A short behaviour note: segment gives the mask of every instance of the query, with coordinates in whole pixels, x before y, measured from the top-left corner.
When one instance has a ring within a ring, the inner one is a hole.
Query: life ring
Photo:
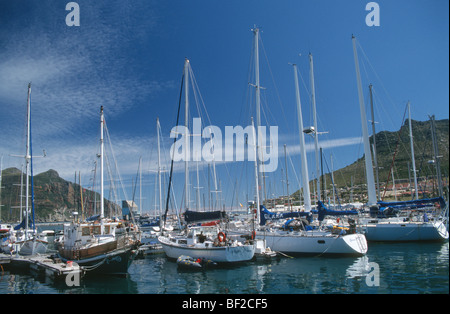
[[[226,237],[225,233],[221,232],[218,233],[218,238],[219,242],[224,242],[226,241]]]

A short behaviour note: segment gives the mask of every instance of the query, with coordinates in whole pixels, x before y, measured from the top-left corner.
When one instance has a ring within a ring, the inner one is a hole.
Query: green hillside
[[[80,194],[81,195],[80,185],[67,181],[60,177],[56,171],[52,169],[34,176],[35,213],[36,221],[64,221],[70,219],[73,211],[77,211],[81,214]],[[1,209],[1,220],[6,221],[15,222],[20,220],[20,209],[21,171],[16,168],[9,168],[2,171],[2,185],[1,204],[3,205]],[[98,193],[83,189],[83,206],[86,216],[94,215],[94,198],[96,198],[98,204],[100,197]],[[107,200],[105,200],[106,211],[116,206]],[[26,179],[25,174],[23,174],[23,195],[25,195],[25,185]],[[25,206],[25,198],[22,199],[23,209]]]
[[[398,132],[382,131],[377,133],[375,138],[379,175],[380,192],[382,199],[386,183],[389,190],[392,184],[391,171],[392,166],[394,170],[394,176],[396,183],[404,183],[407,185],[413,177],[412,170],[412,164],[409,131],[409,123],[407,119]],[[418,178],[423,191],[425,187],[428,193],[422,196],[430,196],[437,195],[436,169],[434,165],[431,161],[434,160],[434,156],[432,144],[431,125],[431,121],[418,121],[412,120],[413,138],[416,168]],[[366,182],[364,156],[351,164],[334,172],[334,178],[335,182],[341,202],[348,202],[353,180],[353,191],[354,199],[359,200],[366,200]],[[436,129],[436,135],[438,146],[441,165],[441,171],[444,185],[448,185],[449,163],[449,119],[435,121]],[[332,181],[329,172],[326,176],[327,187],[329,187]],[[298,191],[294,193],[294,197],[298,199]],[[373,136],[370,136],[370,143],[373,144]],[[312,186],[313,182],[311,180],[311,191],[313,191]],[[408,172],[408,162],[409,164],[410,174]],[[331,194],[332,190],[327,192]]]

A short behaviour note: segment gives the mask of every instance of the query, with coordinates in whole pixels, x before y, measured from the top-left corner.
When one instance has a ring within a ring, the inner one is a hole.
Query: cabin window
[[[100,235],[101,233],[101,227],[97,225],[95,227],[94,225],[93,231],[94,235]]]
[[[325,241],[323,240],[318,240],[317,242],[320,244],[325,244]]]
[[[89,226],[87,227],[83,227],[82,230],[82,236],[89,236],[90,234],[90,228]]]

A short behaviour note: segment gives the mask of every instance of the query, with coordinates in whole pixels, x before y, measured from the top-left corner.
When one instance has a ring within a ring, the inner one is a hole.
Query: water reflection
[[[20,293],[108,294],[250,294],[349,293],[449,293],[449,242],[429,244],[372,244],[366,256],[355,258],[324,258],[310,257],[282,258],[267,262],[250,262],[196,272],[182,271],[177,268],[176,262],[167,260],[164,255],[150,256],[144,259],[134,261],[129,270],[129,275],[125,278],[96,276],[83,278],[78,287],[67,287],[64,281],[55,282],[39,274],[4,272],[0,280],[0,293]],[[369,286],[366,280],[373,270],[373,262],[379,266],[379,286]]]

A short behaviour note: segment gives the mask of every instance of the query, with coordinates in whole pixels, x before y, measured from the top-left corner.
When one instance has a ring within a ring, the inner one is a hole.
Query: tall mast
[[[103,106],[101,106],[100,109],[100,113],[101,117],[100,122],[101,126],[100,141],[101,146],[100,157],[100,187],[101,191],[100,208],[101,210],[100,215],[100,219],[104,219],[104,176],[103,172],[104,164],[104,140],[103,136],[104,130],[104,121]],[[102,233],[103,235],[103,230]]]
[[[260,105],[260,87],[259,66],[259,31],[258,27],[253,29],[254,35],[254,43],[255,65],[255,79],[256,101],[256,121],[257,133],[259,130],[260,125],[261,127]],[[258,145],[259,143],[260,138],[258,135]]]
[[[160,214],[161,214],[163,210],[162,207],[162,193],[161,174],[161,169],[160,150],[160,127],[159,118],[157,118],[157,143],[158,163],[158,176],[159,196],[159,210]]]
[[[333,159],[333,155],[331,154],[330,155],[331,169],[332,191],[333,197],[333,201],[334,209],[336,206],[336,200],[335,189],[334,172]]]
[[[301,159],[302,173],[302,180],[304,199],[305,210],[310,212],[311,208],[310,192],[309,183],[309,179],[307,163],[305,143],[304,135],[303,130],[303,123],[301,107],[300,95],[298,82],[297,65],[293,64],[296,95],[297,109],[298,117],[298,121],[300,140]]]
[[[255,66],[255,83],[254,88],[255,86],[256,100],[256,131],[255,135],[257,136],[257,147],[256,145],[257,153],[257,157],[256,162],[259,163],[262,161],[262,139],[259,133],[261,124],[260,103],[260,92],[261,86],[260,88],[259,65],[259,29],[255,26],[253,30],[254,36],[254,44]],[[259,211],[259,206],[257,210]],[[260,169],[257,170],[260,171]],[[259,175],[258,178],[259,181]],[[259,191],[258,194],[259,196]]]
[[[313,57],[311,53],[309,54],[310,70],[311,94],[313,110],[314,135],[315,155],[316,166],[317,188],[317,200],[321,200],[320,178],[320,170],[319,153],[318,138],[317,115],[316,110],[315,89],[314,78]]]
[[[190,145],[188,128],[189,124],[188,117],[189,119],[189,61],[186,57],[185,61],[184,72],[185,80],[184,85],[185,83],[185,201],[185,207],[188,211],[190,202],[189,191],[189,175],[188,160],[190,156]]]
[[[375,168],[376,180],[376,188],[377,192],[378,200],[381,200],[380,194],[379,179],[379,171],[377,159],[376,146],[376,140],[375,121],[374,114],[373,99],[372,84],[369,85],[370,97],[371,110],[372,124],[373,144],[374,167]]]
[[[416,173],[416,169],[414,152],[413,139],[412,131],[411,112],[410,107],[410,103],[408,100],[408,104],[409,124],[410,142],[412,159],[413,173],[414,183],[415,195],[415,199],[418,199],[417,178]]]
[[[359,65],[358,57],[356,47],[356,38],[352,35],[353,49],[354,55],[356,76],[360,108],[362,128],[364,146],[365,162],[367,182],[368,194],[368,205],[371,206],[376,205],[377,202],[376,195],[374,177],[373,170],[371,153],[368,132],[368,128],[366,118],[365,106],[361,81]]]
[[[28,84],[27,107],[27,124],[26,147],[26,153],[25,157],[26,167],[26,198],[25,202],[26,220],[26,229],[27,231],[29,227],[28,223],[29,219],[29,190],[30,164],[31,158],[30,147],[31,141],[30,137],[31,129],[30,123],[31,111],[31,83]],[[26,238],[28,237],[28,233],[26,231]]]
[[[142,168],[141,164],[142,156],[140,156],[139,161],[139,215],[142,215]]]
[[[254,150],[255,164],[255,174],[256,194],[256,201],[257,205],[256,209],[257,217],[257,222],[260,223],[260,205],[259,186],[259,169],[257,155],[256,133],[256,131],[254,125],[253,118],[250,120],[252,121],[253,139]]]
[[[284,144],[285,163],[285,167],[286,183],[287,190],[288,204],[289,210],[292,210],[291,205],[289,191],[288,171],[287,156],[286,148],[286,144]]]
[[[440,161],[439,151],[438,148],[436,134],[435,120],[435,116],[433,114],[430,118],[431,124],[431,128],[432,140],[434,156],[434,164],[436,168],[437,181],[438,181],[439,196],[443,196],[443,192],[441,176]]]
[[[196,186],[197,191],[197,195],[196,208],[198,212],[200,209],[200,201],[201,203],[200,196],[200,191],[199,180],[199,176],[198,159],[196,162],[196,166],[197,182],[197,188]]]

